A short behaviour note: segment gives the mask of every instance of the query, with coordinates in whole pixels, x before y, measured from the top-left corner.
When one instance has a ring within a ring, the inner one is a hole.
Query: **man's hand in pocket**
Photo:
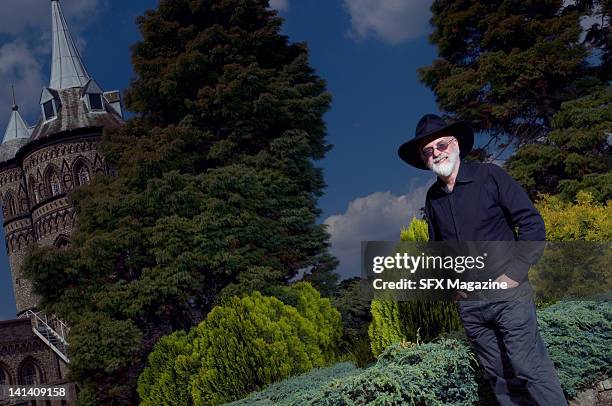
[[[506,282],[507,286],[507,288],[513,288],[518,286],[520,284],[519,283],[513,280],[504,274],[503,274],[496,278],[495,282],[501,282],[499,283]]]
[[[457,290],[453,293],[452,297],[452,301],[455,302],[459,301],[459,300],[467,298],[467,294],[465,292],[458,290]]]

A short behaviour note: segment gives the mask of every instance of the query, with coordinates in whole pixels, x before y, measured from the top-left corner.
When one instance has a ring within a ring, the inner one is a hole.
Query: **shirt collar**
[[[461,159],[458,173],[456,178],[455,183],[468,183],[473,181],[473,176],[477,168],[477,166],[473,163],[462,160]],[[445,191],[445,184],[437,177],[436,184],[441,190]]]

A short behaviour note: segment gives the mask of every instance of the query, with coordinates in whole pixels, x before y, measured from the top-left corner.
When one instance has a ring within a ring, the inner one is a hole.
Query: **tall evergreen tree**
[[[81,384],[82,404],[136,404],[136,378],[143,368],[144,359],[160,336],[195,325],[223,296],[284,285],[302,269],[321,291],[332,291],[337,279],[332,272],[337,262],[328,252],[328,235],[323,225],[316,224],[318,199],[325,187],[321,170],[313,165],[331,148],[325,141],[326,130],[322,117],[331,102],[324,83],[309,66],[306,45],[290,43],[280,32],[282,20],[268,6],[268,0],[161,0],[158,7],[136,20],[144,39],[131,49],[136,78],[127,91],[127,107],[139,114],[123,128],[103,134],[103,152],[116,177],[100,177],[71,196],[79,217],[71,248],[61,252],[38,248],[26,261],[44,308],[67,320],[71,327],[72,378]]]
[[[476,130],[492,137],[481,155],[513,145],[540,142],[551,129],[552,119],[562,102],[578,97],[597,79],[585,80],[591,73],[587,67],[588,48],[580,42],[581,31],[580,18],[586,11],[566,9],[563,0],[526,1],[522,0],[435,0],[432,6],[434,31],[429,40],[438,47],[439,57],[432,65],[419,70],[421,80],[435,92],[440,109],[454,117],[468,121]]]
[[[539,193],[555,194],[567,201],[573,201],[580,190],[590,192],[595,200],[603,203],[612,198],[612,153],[610,143],[612,135],[612,88],[606,87],[582,98],[563,103],[558,113],[554,116],[553,125],[554,130],[549,134],[545,143],[534,145],[526,145],[518,149],[506,162],[509,173],[525,187],[534,200]]]

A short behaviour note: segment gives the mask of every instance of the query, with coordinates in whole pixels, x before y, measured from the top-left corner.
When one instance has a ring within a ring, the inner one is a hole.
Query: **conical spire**
[[[18,111],[18,107],[15,100],[14,87],[12,94],[13,98],[13,102],[11,116],[9,122],[5,131],[4,137],[2,141],[3,144],[9,141],[19,139],[29,139],[30,133],[26,124]]]
[[[50,88],[57,90],[84,86],[90,78],[82,61],[68,28],[58,0],[51,0],[52,10],[52,36],[53,40]]]

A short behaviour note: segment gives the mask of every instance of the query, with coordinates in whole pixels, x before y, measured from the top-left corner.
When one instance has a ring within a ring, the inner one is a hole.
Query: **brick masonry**
[[[69,133],[61,136],[40,140],[33,145],[22,148],[15,158],[0,164],[0,200],[2,204],[6,245],[12,276],[13,286],[19,317],[29,310],[37,311],[38,299],[32,289],[32,285],[24,275],[23,263],[31,244],[59,249],[68,244],[76,221],[74,208],[70,204],[66,195],[80,185],[88,182],[98,172],[107,173],[105,162],[98,150],[101,132],[97,130],[89,133],[82,131],[73,135]],[[76,386],[67,381],[68,365],[33,333],[31,322],[28,318],[19,318],[14,320],[0,321],[0,381],[15,385],[24,383],[24,370],[36,371],[36,382],[42,384],[69,384],[70,396],[64,402],[58,401],[49,402],[41,401],[27,404],[52,405],[72,405],[76,398]]]
[[[4,381],[4,385],[19,385],[24,384],[25,374],[28,369],[36,372],[36,384],[68,385],[69,394],[62,404],[61,399],[47,402],[41,401],[26,403],[29,405],[33,404],[40,405],[50,405],[54,406],[75,404],[76,396],[76,388],[74,384],[68,382],[66,378],[67,370],[60,358],[33,333],[30,320],[26,318],[4,321],[0,321],[0,381]],[[0,400],[0,405],[10,405]]]

